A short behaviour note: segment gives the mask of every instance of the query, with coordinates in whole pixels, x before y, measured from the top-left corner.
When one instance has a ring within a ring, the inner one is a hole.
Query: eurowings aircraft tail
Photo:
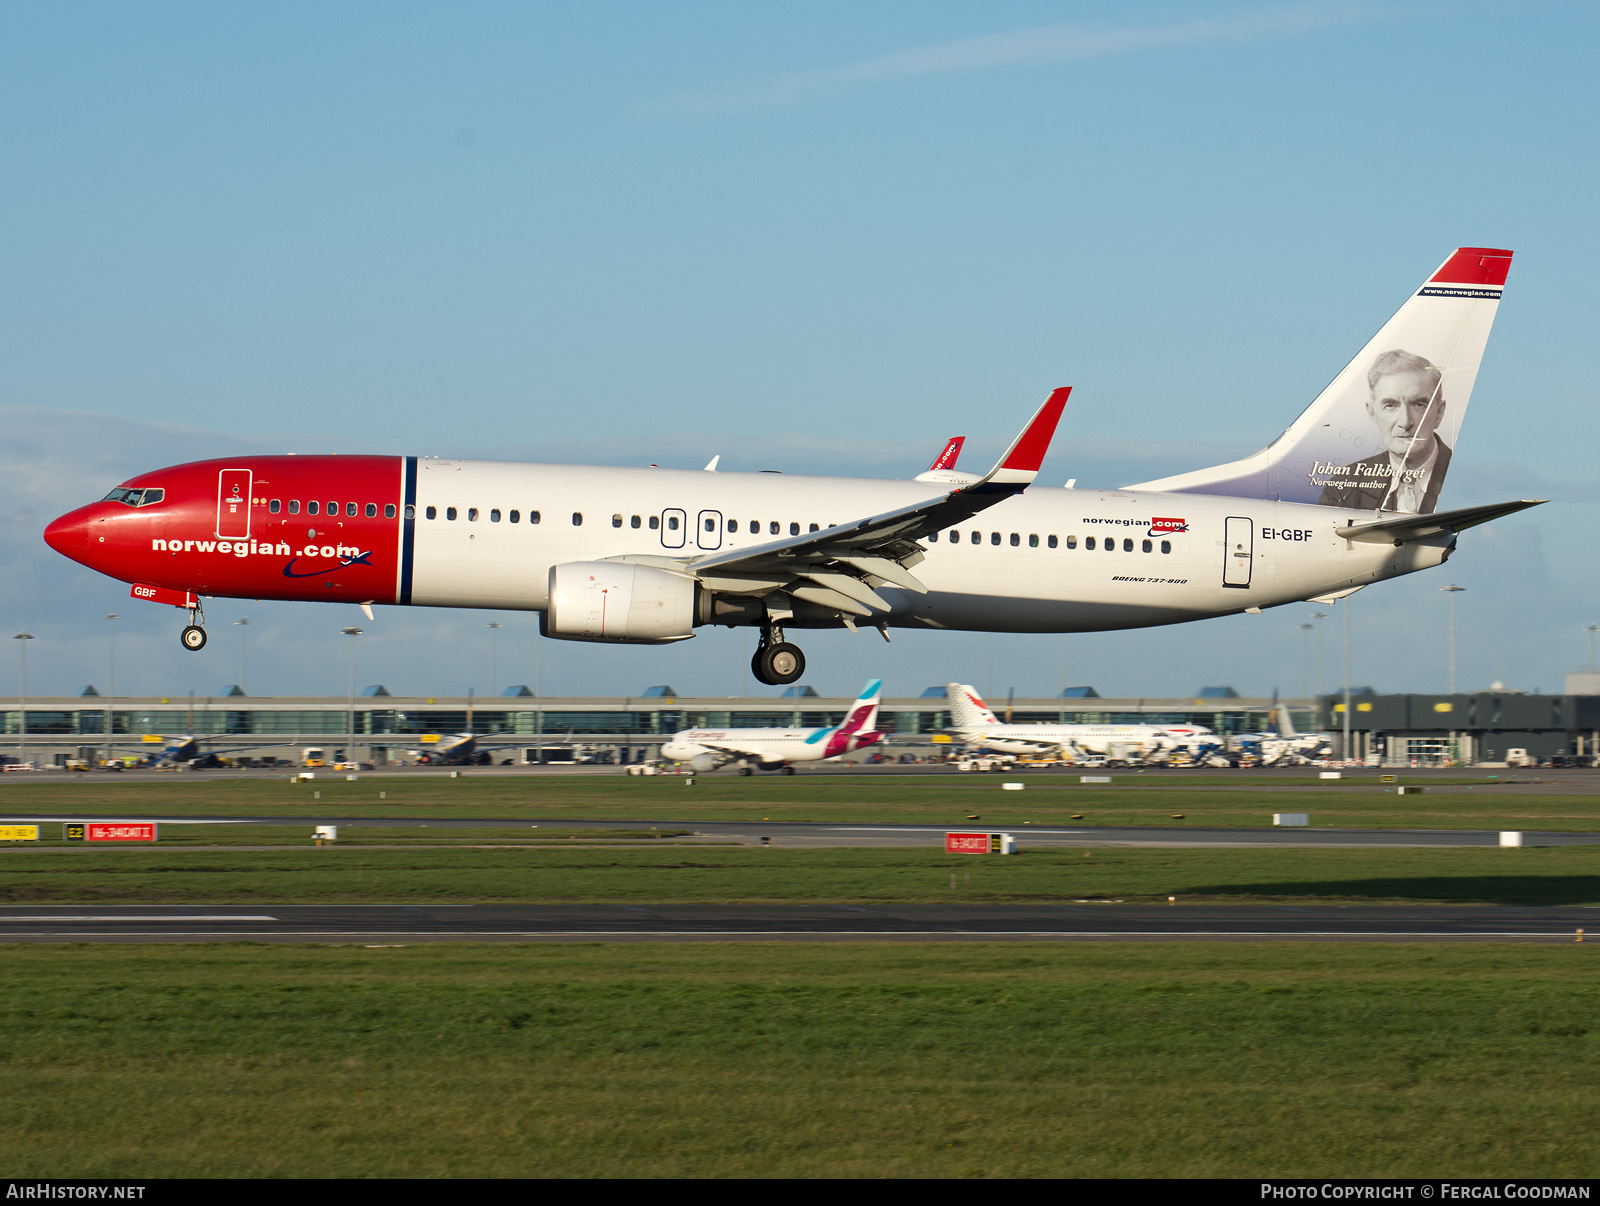
[[[946,686],[946,697],[950,706],[953,728],[963,731],[999,724],[998,718],[977,694],[974,688],[968,685],[951,683]]]
[[[1462,247],[1451,254],[1292,425],[1267,448],[1243,460],[1126,487],[1154,491],[1192,492],[1325,505],[1353,509],[1434,513],[1513,256],[1510,250]]]
[[[836,732],[842,735],[856,734],[874,731],[881,698],[881,679],[869,682],[849,711]]]

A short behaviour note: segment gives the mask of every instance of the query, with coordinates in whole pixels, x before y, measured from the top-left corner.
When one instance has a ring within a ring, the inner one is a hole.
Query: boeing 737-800
[[[49,525],[44,538],[63,555],[132,585],[132,596],[188,609],[185,647],[202,648],[205,596],[376,604],[535,610],[545,636],[567,640],[659,644],[691,638],[700,626],[755,626],[762,632],[752,671],[770,685],[797,681],[806,663],[786,631],[834,626],[1016,632],[1080,632],[1162,625],[1345,596],[1367,585],[1442,564],[1462,530],[1536,504],[1531,499],[1439,512],[1438,501],[1511,259],[1511,252],[1471,247],[1454,252],[1280,438],[1246,460],[1117,489],[1031,489],[1069,392],[1055,390],[990,471],[979,476],[939,469],[912,481],[471,461],[409,456],[279,456],[198,462],[142,474]]]

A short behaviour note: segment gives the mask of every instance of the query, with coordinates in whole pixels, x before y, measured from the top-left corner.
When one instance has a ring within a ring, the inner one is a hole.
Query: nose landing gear
[[[180,640],[184,648],[190,651],[198,651],[204,648],[207,642],[207,636],[204,626],[203,610],[199,608],[190,608],[190,623],[181,631]]]
[[[782,629],[776,625],[764,626],[761,641],[752,659],[752,673],[757,680],[768,685],[788,685],[802,678],[806,665],[804,654],[797,646],[785,642]]]

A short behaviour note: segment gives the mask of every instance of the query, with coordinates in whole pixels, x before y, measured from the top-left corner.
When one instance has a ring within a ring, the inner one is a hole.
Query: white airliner
[[[1329,757],[1334,742],[1331,734],[1301,734],[1297,732],[1286,704],[1275,701],[1273,705],[1274,728],[1263,732],[1236,735],[1228,741],[1229,748],[1251,755],[1265,766],[1305,764]]]
[[[143,474],[48,526],[44,538],[62,554],[132,584],[133,596],[188,609],[185,647],[204,647],[202,598],[211,596],[539,611],[545,636],[578,641],[662,644],[691,638],[701,626],[754,626],[762,635],[751,668],[762,683],[794,683],[806,665],[788,630],[873,625],[888,639],[890,628],[1048,633],[1140,628],[1247,612],[1302,601],[1329,602],[1377,582],[1442,564],[1462,530],[1537,504],[1533,499],[1444,511],[1436,509],[1510,263],[1511,252],[1471,247],[1455,251],[1286,431],[1260,452],[1241,461],[1115,489],[1031,488],[1069,393],[1057,389],[987,474],[932,470],[937,482],[702,471],[539,465],[396,456],[292,456],[201,462]]]
[[[794,774],[793,763],[829,760],[876,743],[885,735],[874,728],[881,698],[881,679],[869,682],[838,726],[810,729],[800,728],[692,729],[678,732],[660,748],[664,758],[687,763],[696,771],[711,771],[730,762],[737,762],[743,774],[751,775],[754,767]]]
[[[1146,725],[1043,723],[1002,723],[970,685],[950,683],[945,689],[952,716],[952,728],[968,746],[1019,755],[1081,757],[1087,753],[1125,762],[1167,758],[1180,749],[1195,755],[1222,744],[1222,739],[1208,728],[1190,725]]]

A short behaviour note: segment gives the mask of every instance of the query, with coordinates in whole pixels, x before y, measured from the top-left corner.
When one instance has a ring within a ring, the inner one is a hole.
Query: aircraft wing
[[[733,746],[708,742],[696,739],[694,743],[713,751],[719,756],[719,767],[730,761],[741,758],[753,758],[762,759],[769,756],[758,753],[754,751]]]
[[[1366,542],[1392,542],[1397,545],[1446,532],[1456,532],[1494,520],[1543,503],[1549,500],[1517,500],[1511,502],[1417,515],[1403,515],[1350,525],[1336,529],[1336,534],[1347,539]]]
[[[925,557],[916,541],[977,514],[996,503],[1023,491],[1035,479],[1070,392],[1070,388],[1055,389],[990,471],[981,478],[924,501],[856,521],[747,548],[689,558],[685,566],[706,585],[728,593],[762,594],[780,590],[799,598],[857,617],[890,611],[891,607],[873,588],[886,583],[921,594],[928,589],[909,571]]]
[[[1003,741],[1009,743],[1032,746],[1044,750],[1057,748],[1069,742],[1071,738],[1055,738],[1051,739],[1013,736],[1002,733],[986,733],[979,731],[966,740],[971,744],[981,745],[988,741]]]

